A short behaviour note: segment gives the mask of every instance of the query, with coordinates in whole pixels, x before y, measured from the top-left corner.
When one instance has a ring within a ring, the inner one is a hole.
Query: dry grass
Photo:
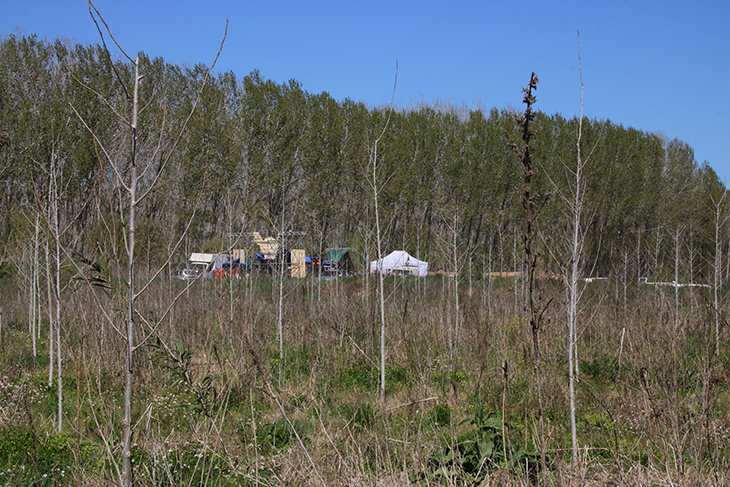
[[[506,418],[511,448],[533,448],[536,435],[535,403],[529,331],[521,315],[520,289],[495,286],[488,302],[482,282],[460,296],[460,330],[456,331],[452,299],[440,276],[431,276],[423,288],[411,280],[389,280],[387,398],[382,405],[378,398],[378,331],[374,293],[366,303],[362,280],[350,279],[326,283],[288,282],[284,306],[285,380],[277,382],[276,294],[267,280],[196,282],[160,321],[156,334],[174,351],[177,339],[192,351],[187,384],[176,379],[143,348],[138,357],[135,403],[135,436],[141,464],[137,474],[140,485],[184,485],[204,475],[209,485],[306,485],[355,486],[458,485],[457,479],[434,477],[434,455],[472,434],[472,427],[460,423],[480,412]],[[724,355],[714,358],[708,310],[696,296],[684,295],[679,329],[674,329],[673,302],[656,290],[636,287],[628,303],[617,302],[611,284],[599,283],[586,294],[580,338],[581,379],[578,386],[579,441],[582,447],[577,465],[570,465],[565,338],[561,305],[553,305],[544,337],[546,419],[551,462],[545,479],[556,485],[728,485],[730,408],[727,337],[723,337]],[[78,485],[101,485],[115,482],[114,465],[103,459],[118,456],[123,345],[85,287],[67,293],[64,312],[65,424],[71,436],[95,446],[100,463],[75,470]],[[17,304],[19,293],[7,284],[3,289],[6,323],[2,357],[5,383],[42,383],[48,360],[28,358],[24,305]],[[155,324],[183,283],[160,282],[138,301],[141,314]],[[537,482],[522,469],[484,469],[479,485],[522,486]],[[52,434],[52,399],[30,408],[36,431]],[[197,412],[190,388],[211,378],[210,416]],[[2,411],[0,428],[28,428],[28,418],[9,414],[7,405]],[[197,463],[183,472],[174,470],[195,456],[182,457],[184,451],[198,452]],[[107,312],[120,305],[101,293],[97,298]],[[450,411],[449,424],[437,424],[436,411]],[[553,282],[545,291],[561,298],[560,286]],[[178,467],[160,468],[163,457]]]

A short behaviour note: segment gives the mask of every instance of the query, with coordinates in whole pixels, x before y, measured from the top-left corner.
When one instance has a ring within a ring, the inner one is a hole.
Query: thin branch
[[[205,74],[203,82],[199,90],[198,90],[196,98],[190,111],[188,114],[168,155],[164,160],[158,172],[146,191],[140,195],[137,201],[138,203],[143,201],[149,194],[156,185],[157,181],[171,159],[175,149],[181,140],[189,122],[192,117],[201,98],[203,90],[207,84],[210,73],[214,68],[222,51],[227,36],[228,24],[228,20],[226,20],[226,25],[223,38],[221,41],[220,47],[212,64]],[[144,173],[142,173],[139,178],[143,177]]]
[[[130,99],[129,93],[120,76],[112,60],[108,49],[105,42],[104,37],[92,10],[93,9],[99,17],[99,18],[106,28],[107,31],[117,47],[130,62],[134,63],[133,59],[123,50],[112,34],[110,29],[99,12],[90,0],[89,1],[89,13],[96,26],[100,36],[104,50],[107,54],[111,66],[116,76],[125,92],[126,98]]]
[[[72,104],[69,104],[72,110],[77,116],[79,120],[82,124],[92,136],[92,137],[101,149],[113,171],[119,183],[127,192],[130,191],[130,187],[126,184],[121,174],[118,169],[114,163],[112,158],[104,146],[98,138],[92,128],[90,127]]]
[[[108,99],[89,85],[76,77],[73,73],[69,72],[70,77],[78,82],[82,87],[88,90],[97,96],[97,98],[107,105],[108,108],[120,119],[127,125],[130,123],[123,115],[118,112]]]

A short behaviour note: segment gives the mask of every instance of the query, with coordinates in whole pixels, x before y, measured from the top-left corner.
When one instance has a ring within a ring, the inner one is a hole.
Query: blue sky
[[[177,64],[212,63],[229,20],[227,39],[215,71],[232,71],[240,78],[257,68],[264,77],[280,82],[296,78],[309,93],[329,92],[337,101],[348,98],[375,106],[387,104],[391,98],[396,61],[399,66],[395,104],[407,108],[420,104],[447,103],[471,108],[521,106],[521,90],[534,70],[540,78],[537,109],[570,117],[580,112],[580,87],[577,33],[580,29],[585,115],[682,140],[694,148],[698,163],[708,161],[724,182],[730,181],[730,86],[723,84],[730,79],[730,1],[622,1],[401,1],[280,1],[96,0],[95,4],[124,48],[131,54],[141,51]],[[100,42],[85,0],[1,0],[0,35],[18,33],[51,39],[61,37],[85,44]]]

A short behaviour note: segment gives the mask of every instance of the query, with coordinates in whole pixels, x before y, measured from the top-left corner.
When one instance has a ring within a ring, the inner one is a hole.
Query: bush
[[[475,428],[459,436],[455,444],[448,443],[429,460],[430,477],[434,479],[446,478],[456,480],[458,484],[471,485],[478,485],[485,477],[488,472],[496,468],[521,470],[525,466],[528,470],[527,474],[532,477],[537,474],[539,466],[539,452],[526,451],[521,445],[516,450],[504,435],[509,428],[508,424],[503,422],[500,417],[493,415],[485,418],[482,414],[478,414],[473,418],[468,418],[461,422],[460,426],[474,426]]]

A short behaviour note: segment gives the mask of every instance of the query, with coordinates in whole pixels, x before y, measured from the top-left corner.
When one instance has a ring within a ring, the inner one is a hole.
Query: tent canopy
[[[415,258],[404,251],[395,251],[382,258],[382,269],[377,260],[370,263],[370,273],[376,273],[380,270],[384,274],[391,274],[410,275],[422,277],[426,276],[428,272],[428,263]]]
[[[324,258],[327,261],[334,264],[339,264],[340,260],[349,252],[349,248],[337,248],[333,249],[330,249],[326,251]]]
[[[324,263],[325,267],[344,270],[349,274],[356,272],[356,267],[350,255],[350,248],[333,248],[327,250],[324,256]]]

